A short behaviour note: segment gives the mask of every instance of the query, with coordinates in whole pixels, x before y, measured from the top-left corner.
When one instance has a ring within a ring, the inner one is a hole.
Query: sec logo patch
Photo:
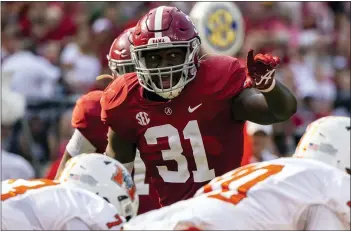
[[[236,38],[237,23],[234,19],[230,12],[225,8],[218,8],[213,11],[208,17],[205,22],[206,30],[206,38],[211,46],[212,46],[216,49],[225,50],[231,47]]]
[[[202,42],[201,47],[204,53],[233,56],[241,49],[244,38],[244,24],[242,15],[238,7],[232,2],[197,2],[193,8],[190,15],[199,32]]]

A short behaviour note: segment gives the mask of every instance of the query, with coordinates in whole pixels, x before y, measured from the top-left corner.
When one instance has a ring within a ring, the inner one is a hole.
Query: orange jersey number
[[[28,190],[38,189],[43,187],[57,185],[58,183],[51,180],[46,179],[42,179],[24,180],[17,179],[13,180],[8,180],[6,183],[9,185],[2,185],[3,189],[7,186],[10,186],[8,192],[5,192],[1,194],[1,201],[4,201],[15,196],[23,194]]]
[[[213,188],[213,184],[220,181],[222,182],[220,186],[221,192],[215,194],[209,195],[210,198],[214,198],[234,204],[234,205],[238,203],[247,196],[247,191],[258,183],[273,175],[278,173],[282,170],[284,166],[280,165],[269,165],[265,166],[247,165],[231,172],[221,177],[215,179],[204,187],[204,193],[208,193],[217,189]],[[243,177],[247,177],[250,179],[245,183],[244,183],[238,187],[234,191],[229,189],[229,185],[233,182],[243,178]],[[258,171],[263,172],[260,174],[258,174]],[[250,174],[254,178],[250,178]]]

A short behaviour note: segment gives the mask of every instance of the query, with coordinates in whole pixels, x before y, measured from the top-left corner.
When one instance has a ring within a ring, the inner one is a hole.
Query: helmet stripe
[[[154,30],[157,31],[155,30],[160,30],[162,29],[162,25],[163,11],[165,7],[166,6],[161,6],[156,9],[154,24]],[[162,32],[155,32],[155,38],[159,38],[162,37]]]

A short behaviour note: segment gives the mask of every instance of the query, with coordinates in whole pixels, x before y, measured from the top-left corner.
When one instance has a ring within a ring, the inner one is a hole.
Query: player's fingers
[[[280,58],[276,56],[273,57],[274,63],[274,67],[275,67],[280,64]]]
[[[247,77],[244,83],[244,88],[250,88],[254,87],[255,83],[252,79],[251,77]]]
[[[274,64],[274,60],[272,56],[268,54],[265,54],[265,59],[266,57],[267,63],[268,65],[273,66]]]
[[[267,55],[264,56],[269,60],[269,65],[274,68],[275,67],[278,65],[279,65],[280,61],[279,57],[275,56],[272,56],[267,54]]]
[[[264,55],[262,54],[256,54],[254,60],[257,61],[262,61],[266,59]]]
[[[257,54],[255,57],[255,62],[260,62],[266,65],[269,65],[270,63],[269,58],[266,57],[268,56],[261,54]]]
[[[269,55],[269,54],[259,54],[255,56],[255,61],[258,62],[265,63],[263,64],[268,65],[274,68],[275,67],[278,65],[280,61],[279,57]]]
[[[279,58],[277,57],[270,56],[269,61],[269,65],[273,68],[275,68],[279,63]]]
[[[268,55],[266,55],[266,59],[268,60],[268,65],[272,67],[274,67],[275,63],[275,61],[273,57],[274,56]]]
[[[254,61],[254,54],[253,56],[254,50],[252,49],[250,49],[247,56],[247,67],[251,67],[253,65]]]

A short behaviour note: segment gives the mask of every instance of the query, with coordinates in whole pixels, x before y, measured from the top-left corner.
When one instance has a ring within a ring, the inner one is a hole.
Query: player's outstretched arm
[[[279,58],[268,55],[259,54],[253,57],[253,49],[248,53],[247,62],[247,74],[249,78],[247,84],[252,88],[246,88],[237,96],[233,99],[232,104],[233,115],[236,120],[247,120],[261,124],[270,124],[284,121],[288,119],[296,112],[297,102],[295,97],[289,89],[282,83],[274,78],[275,67],[279,64]]]
[[[114,158],[126,166],[129,171],[131,172],[133,168],[133,164],[136,154],[136,145],[133,143],[125,139],[110,128],[109,127],[108,136],[108,143],[105,154],[113,158]]]
[[[56,174],[55,179],[57,179],[64,168],[66,163],[71,157],[79,155],[85,153],[94,153],[98,150],[97,149],[81,132],[78,128],[76,128],[73,134],[66,147],[66,149],[61,159],[59,167]],[[73,123],[73,127],[77,127],[77,123]],[[77,107],[76,107],[72,115],[76,115],[75,111]],[[83,130],[82,131],[84,134]]]
[[[257,90],[253,88],[249,88],[242,91],[238,96],[233,99],[232,104],[232,108],[234,119],[239,120],[248,120],[260,124],[271,124],[285,121],[289,119],[296,111],[296,99],[286,86],[280,82],[278,80],[275,87],[271,92],[267,93],[261,93]]]
[[[71,157],[71,156],[68,152],[66,149],[61,159],[60,164],[58,168],[56,173],[55,180],[58,180],[59,177],[64,168],[66,163]]]

